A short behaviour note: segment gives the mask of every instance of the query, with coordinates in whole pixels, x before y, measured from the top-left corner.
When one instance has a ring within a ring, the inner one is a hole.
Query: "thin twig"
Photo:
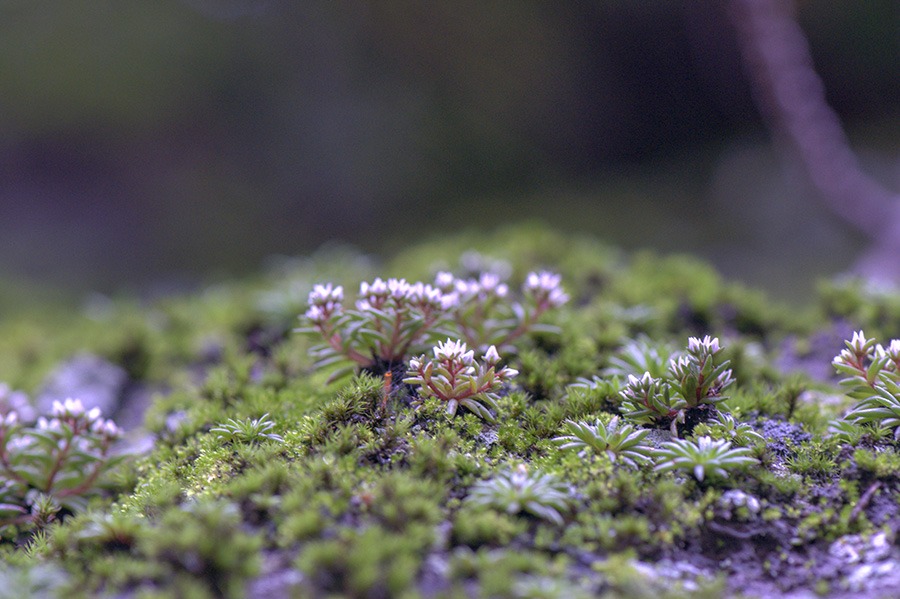
[[[861,497],[850,513],[848,522],[854,522],[859,515],[869,503],[874,495],[880,487],[881,483],[880,481],[875,481],[864,493]]]

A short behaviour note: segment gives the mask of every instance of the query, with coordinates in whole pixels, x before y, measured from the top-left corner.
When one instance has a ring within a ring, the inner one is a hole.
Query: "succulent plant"
[[[619,461],[635,468],[640,464],[651,462],[652,447],[644,444],[643,440],[649,431],[645,430],[636,430],[632,424],[620,424],[619,417],[614,417],[606,426],[598,419],[594,425],[584,422],[575,422],[568,419],[565,423],[565,429],[569,434],[553,438],[554,442],[559,444],[561,449],[577,448],[583,451],[588,449],[607,455],[612,463]]]
[[[859,400],[844,417],[844,420],[861,425],[869,425],[875,429],[886,429],[893,430],[894,440],[900,439],[900,339],[892,340],[886,348],[865,336],[862,330],[854,333],[850,341],[845,342],[846,346],[832,362],[837,372],[846,376],[841,381],[841,385],[849,389],[846,395]],[[833,427],[840,429],[840,425],[832,423]],[[842,432],[850,433],[849,429]]]
[[[626,386],[620,393],[622,400],[621,410],[628,418],[640,423],[660,427],[669,426],[673,434],[677,436],[677,424],[685,422],[688,411],[696,411],[719,405],[726,399],[722,392],[734,382],[727,361],[719,361],[715,358],[721,351],[718,338],[707,336],[702,339],[690,337],[685,355],[670,360],[667,374],[656,378],[649,372],[645,372],[640,378],[629,373]]]
[[[738,423],[731,414],[719,412],[714,419],[698,425],[695,429],[695,434],[711,436],[716,439],[723,439],[731,442],[738,446],[742,446],[755,445],[761,443],[765,443],[765,439],[758,433],[747,423]]]
[[[728,471],[759,462],[754,458],[750,457],[750,450],[746,448],[731,448],[731,443],[724,440],[714,440],[707,436],[702,436],[695,440],[680,439],[664,443],[654,453],[657,460],[656,471],[663,472],[678,470],[687,470],[700,482],[715,476],[724,478],[728,476]]]
[[[564,524],[562,514],[569,509],[569,498],[564,485],[555,476],[528,471],[526,465],[520,465],[514,470],[508,470],[500,472],[490,479],[478,482],[470,490],[466,501],[472,504],[488,506],[502,510],[512,515],[524,512],[560,525]]]
[[[468,350],[465,342],[448,339],[433,348],[434,358],[428,358],[424,355],[410,360],[408,375],[404,382],[418,387],[420,397],[434,396],[447,403],[447,414],[454,416],[459,406],[463,406],[484,419],[490,421],[494,419],[489,409],[496,409],[497,392],[504,383],[516,375],[517,371],[507,367],[498,368],[500,357],[496,349],[491,345],[479,361],[475,359],[473,350]]]
[[[602,373],[607,376],[617,376],[624,379],[631,375],[640,376],[646,372],[656,378],[661,378],[667,374],[670,361],[672,360],[674,353],[668,345],[653,342],[647,336],[642,334],[633,340],[629,340],[609,358],[607,367]]]
[[[239,443],[258,443],[264,440],[283,441],[282,436],[269,432],[275,426],[274,422],[268,420],[269,414],[267,413],[256,419],[247,419],[239,421],[230,418],[226,423],[210,429],[210,432],[219,433],[216,438],[226,442]]]

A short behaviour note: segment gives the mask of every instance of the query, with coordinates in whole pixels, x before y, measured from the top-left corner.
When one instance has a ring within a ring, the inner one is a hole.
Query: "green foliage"
[[[518,535],[525,532],[527,525],[523,520],[503,511],[487,510],[482,509],[472,504],[468,504],[459,509],[454,517],[451,538],[455,545],[463,545],[475,549],[484,546],[506,547]]]
[[[103,472],[120,493],[111,507],[96,486],[81,506],[65,505],[52,492],[27,496],[28,517],[44,528],[26,538],[23,524],[5,530],[0,549],[11,589],[40,596],[44,563],[55,594],[166,597],[237,597],[271,587],[277,595],[305,597],[484,597],[627,596],[632,589],[649,596],[704,597],[707,587],[682,592],[641,575],[663,555],[690,560],[692,547],[715,550],[726,541],[742,552],[763,539],[792,540],[780,550],[790,559],[812,559],[840,534],[872,532],[896,511],[890,498],[899,478],[891,415],[864,423],[852,416],[832,423],[830,437],[824,436],[824,421],[842,408],[827,385],[765,362],[782,351],[785,332],[812,356],[818,342],[797,322],[788,327],[777,310],[726,285],[693,260],[633,260],[575,238],[522,233],[501,235],[486,245],[503,259],[469,256],[453,281],[479,282],[483,273],[500,269],[519,281],[540,264],[557,265],[575,302],[552,316],[562,335],[532,331],[510,363],[521,375],[492,390],[489,421],[468,409],[446,418],[447,402],[401,383],[407,364],[381,364],[347,380],[340,388],[326,384],[327,372],[312,370],[307,337],[284,336],[304,297],[325,276],[341,285],[371,275],[368,266],[337,259],[333,280],[326,257],[296,265],[289,285],[274,276],[263,283],[279,294],[262,314],[258,287],[229,284],[192,296],[112,309],[90,334],[84,321],[55,321],[64,348],[77,333],[87,347],[128,366],[133,377],[162,377],[168,392],[157,394],[146,419],[156,441],[151,453]],[[45,338],[23,342],[19,333],[0,340],[0,370],[14,363],[24,380],[40,381],[45,358],[63,351]],[[869,383],[868,368],[894,349],[872,345],[865,351],[865,371],[844,372],[857,405],[876,393]],[[387,272],[429,277],[438,269],[418,253],[384,266]],[[491,368],[472,353],[476,388]],[[721,541],[713,536],[762,530],[750,540]],[[758,512],[736,505],[737,492],[758,499]],[[728,334],[728,347],[718,351],[706,330]],[[894,367],[885,362],[872,384],[894,377]],[[749,380],[732,392],[730,368]],[[696,331],[681,355],[668,348]],[[393,367],[390,388],[378,371]],[[665,441],[673,429],[690,440]],[[28,367],[23,355],[42,354]],[[425,251],[431,260],[446,248]]]

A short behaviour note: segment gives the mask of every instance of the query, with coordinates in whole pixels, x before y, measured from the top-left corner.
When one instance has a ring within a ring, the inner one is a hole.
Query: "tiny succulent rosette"
[[[0,420],[0,471],[4,480],[0,489],[0,527],[13,523],[36,523],[38,513],[36,500],[51,501],[56,505],[73,511],[85,508],[88,496],[95,492],[99,477],[122,459],[111,455],[112,444],[120,435],[120,431],[113,421],[102,418],[99,408],[86,409],[79,399],[67,399],[63,402],[55,401],[49,418],[39,417],[35,426],[26,426],[20,420],[16,411],[9,411]]]
[[[758,463],[756,459],[750,456],[751,450],[743,447],[732,448],[731,442],[723,440],[714,440],[708,436],[701,436],[695,440],[679,439],[664,443],[654,453],[657,463],[654,470],[661,472],[680,470],[688,471],[700,482],[715,477],[727,478],[729,470],[734,470]]]
[[[256,419],[245,419],[239,421],[232,419],[211,429],[210,433],[217,433],[217,439],[227,443],[239,443],[252,444],[267,441],[283,442],[283,438],[279,435],[271,432],[276,424],[268,419],[269,414],[267,413]]]
[[[633,375],[629,375],[625,386],[620,393],[622,400],[621,410],[630,419],[641,424],[664,425],[673,422],[678,413],[677,398],[673,395],[671,385],[665,380],[654,377],[647,371],[639,378]]]
[[[499,367],[500,357],[495,347],[489,347],[480,360],[476,360],[474,350],[468,349],[465,342],[449,339],[433,347],[433,358],[422,355],[410,360],[405,383],[416,386],[420,398],[435,397],[447,404],[447,413],[452,417],[461,405],[484,419],[493,422],[494,418],[489,410],[496,410],[497,393],[504,384],[518,374],[516,370],[506,367]]]
[[[900,340],[894,339],[885,347],[866,337],[862,330],[854,333],[851,340],[845,342],[846,347],[832,360],[837,373],[844,376],[840,384],[848,388],[847,395],[852,398],[860,400],[844,417],[845,420],[858,425],[869,425],[875,430],[893,430],[894,440],[900,439]]]
[[[486,351],[491,345],[505,353],[513,353],[516,349],[512,342],[528,332],[559,332],[555,327],[539,322],[542,314],[567,302],[568,296],[561,287],[559,275],[544,271],[529,274],[522,288],[522,301],[511,300],[508,285],[496,274],[488,272],[471,279],[460,279],[447,272],[439,272],[433,284],[410,283],[403,279],[376,279],[372,282],[362,282],[353,308],[344,308],[344,288],[330,284],[315,285],[309,296],[309,306],[302,318],[306,326],[296,330],[324,341],[310,349],[317,369],[350,361],[332,374],[332,380],[361,367],[380,375],[444,337],[451,336],[462,340],[476,351]]]
[[[598,419],[595,424],[568,420],[564,423],[567,434],[557,437],[551,440],[559,445],[560,449],[578,449],[582,452],[589,449],[595,452],[606,455],[612,463],[620,462],[634,468],[651,461],[652,447],[644,443],[644,439],[649,432],[645,429],[636,429],[632,424],[621,424],[618,417],[614,417],[606,426]]]
[[[715,418],[701,424],[694,430],[694,434],[701,434],[708,435],[714,438],[727,440],[738,446],[750,446],[765,443],[765,439],[748,424],[737,422],[731,414],[719,412]]]
[[[480,481],[473,486],[465,500],[467,503],[492,507],[514,515],[524,512],[560,525],[564,524],[563,515],[569,508],[569,497],[565,485],[555,476],[528,470],[525,465],[520,465],[514,470],[507,470],[499,472],[491,479]]]

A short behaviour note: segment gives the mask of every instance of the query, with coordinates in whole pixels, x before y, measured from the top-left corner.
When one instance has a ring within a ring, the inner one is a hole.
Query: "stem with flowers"
[[[38,503],[76,510],[84,507],[100,476],[121,459],[110,456],[113,443],[120,435],[118,427],[110,420],[102,419],[99,408],[86,410],[80,400],[68,399],[63,402],[54,402],[50,417],[39,417],[35,426],[22,426],[16,411],[10,410],[0,418],[0,469],[5,480],[0,485],[0,529],[11,524],[43,520],[46,509],[37,510]]]
[[[549,272],[530,273],[523,286],[521,302],[507,301],[509,287],[494,273],[484,273],[477,279],[458,279],[445,271],[436,276],[434,285],[418,282],[411,284],[403,279],[375,279],[373,283],[363,282],[353,309],[343,309],[344,288],[332,284],[316,285],[309,297],[309,307],[302,319],[311,325],[297,330],[323,340],[311,349],[316,368],[332,366],[341,362],[351,361],[332,373],[330,381],[359,368],[380,374],[405,361],[409,355],[424,351],[441,337],[459,338],[479,352],[494,347],[506,354],[515,353],[514,340],[529,332],[559,333],[556,327],[537,322],[543,314],[564,304],[569,299],[560,286],[560,276]]]

